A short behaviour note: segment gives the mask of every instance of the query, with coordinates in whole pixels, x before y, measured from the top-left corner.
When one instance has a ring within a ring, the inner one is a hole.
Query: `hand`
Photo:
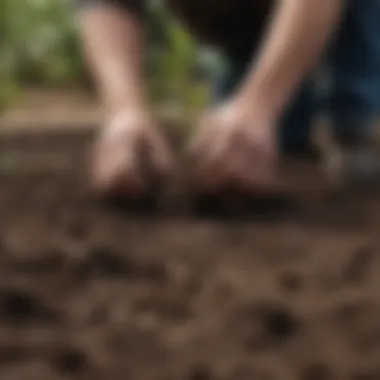
[[[234,100],[204,116],[201,121],[200,128],[190,146],[190,154],[195,163],[195,170],[196,180],[202,189],[208,191],[217,192],[232,189],[252,194],[261,193],[265,194],[274,190],[275,180],[276,149],[274,123],[261,109],[256,108],[255,104]]]
[[[141,110],[131,110],[120,113],[110,121],[103,131],[95,147],[93,160],[92,175],[95,190],[102,195],[109,196],[138,196],[149,190],[150,182],[152,175],[156,178],[165,179],[171,171],[173,163],[170,148],[149,113]]]

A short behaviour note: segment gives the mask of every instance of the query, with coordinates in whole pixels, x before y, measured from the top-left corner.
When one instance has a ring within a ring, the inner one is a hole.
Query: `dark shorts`
[[[125,9],[133,12],[138,15],[142,15],[145,10],[145,0],[75,0],[75,3],[78,8],[89,7],[101,5],[110,5]]]
[[[217,0],[164,0],[163,2],[167,7],[184,25],[188,30],[198,41],[224,49],[240,46],[252,45],[255,41],[259,40],[271,11],[273,0],[257,0],[253,1],[239,0],[229,0],[225,1]],[[145,14],[148,5],[147,1],[141,0],[74,0],[79,7],[87,7],[110,4],[126,10],[131,11],[139,15]]]

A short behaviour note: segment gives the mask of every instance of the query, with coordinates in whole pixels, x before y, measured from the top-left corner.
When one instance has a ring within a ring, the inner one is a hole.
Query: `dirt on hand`
[[[5,380],[106,379],[169,380],[378,380],[380,375],[380,243],[378,236],[380,221],[380,196],[328,191],[309,164],[292,165],[283,173],[294,179],[289,185],[296,201],[287,207],[268,208],[251,204],[240,205],[239,216],[228,213],[237,205],[233,203],[222,214],[220,204],[209,199],[204,204],[185,191],[185,181],[180,178],[172,183],[159,208],[148,213],[125,212],[99,204],[88,197],[85,158],[92,137],[90,132],[47,133],[1,137],[0,145],[0,379]]]

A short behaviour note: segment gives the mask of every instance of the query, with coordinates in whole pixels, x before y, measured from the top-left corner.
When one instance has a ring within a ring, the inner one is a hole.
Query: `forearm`
[[[134,11],[119,5],[123,2],[103,0],[79,10],[79,24],[81,33],[83,50],[106,108],[111,112],[128,107],[143,107],[145,102],[145,93],[142,69],[143,40],[139,17]]]
[[[258,102],[260,107],[266,108],[271,115],[279,116],[289,101],[294,90],[308,73],[319,57],[332,34],[335,26],[339,20],[344,0],[278,0],[278,4],[273,17],[266,36],[262,44],[260,53],[242,86],[240,93],[244,99],[250,99]]]

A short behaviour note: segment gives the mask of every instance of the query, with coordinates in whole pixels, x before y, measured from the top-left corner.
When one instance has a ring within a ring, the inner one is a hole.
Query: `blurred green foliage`
[[[70,1],[64,0],[0,0],[0,7],[0,108],[7,106],[16,99],[24,87],[38,86],[60,87],[88,85],[88,77],[82,61],[73,11]],[[159,0],[150,2],[151,9],[146,27],[150,43],[147,56],[147,66],[153,100],[173,99],[183,104],[190,110],[199,107],[206,99],[207,94],[202,80],[199,80],[199,56],[196,44],[190,37],[162,6]]]

